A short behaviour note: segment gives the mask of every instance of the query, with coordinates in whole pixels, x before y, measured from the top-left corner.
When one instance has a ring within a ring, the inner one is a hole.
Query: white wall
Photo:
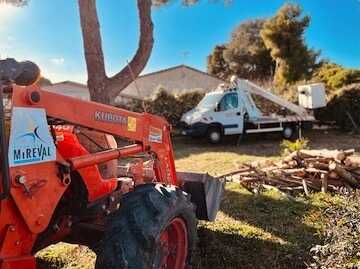
[[[56,84],[49,86],[45,86],[41,89],[51,92],[68,96],[84,100],[90,100],[90,97],[89,92],[86,86],[78,85],[70,83],[58,83],[60,84]]]

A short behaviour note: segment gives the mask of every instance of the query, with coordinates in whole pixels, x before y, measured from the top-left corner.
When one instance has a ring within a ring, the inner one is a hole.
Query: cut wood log
[[[328,163],[324,163],[318,161],[312,162],[311,162],[306,165],[310,168],[313,168],[325,171],[328,171],[329,170]]]
[[[319,174],[327,174],[328,172],[328,171],[315,168],[309,167],[310,168],[306,168],[305,171],[306,173]]]
[[[339,164],[335,162],[330,162],[329,166],[329,170],[334,171],[342,178],[346,181],[352,186],[354,187],[358,187],[359,185],[359,183],[357,179],[352,174]]]
[[[287,163],[292,162],[298,157],[298,151],[295,151],[293,152],[287,156],[283,159],[283,162]]]
[[[338,174],[334,171],[330,171],[328,174],[328,178],[331,179],[338,180],[340,178]]]
[[[301,155],[313,157],[318,157],[331,158],[335,160],[342,161],[347,157],[352,155],[355,151],[354,149],[350,149],[350,150],[341,151],[337,150],[303,150],[299,151]]]
[[[252,168],[250,167],[241,167],[243,168],[239,168],[238,170],[225,174],[218,176],[219,178],[223,178],[232,176],[234,175],[243,173],[252,171]]]
[[[307,185],[306,180],[303,179],[302,182],[303,188],[306,196],[308,197],[310,195],[308,189]]]
[[[328,188],[328,173],[326,174],[322,174],[321,177],[321,182],[322,184],[321,188],[321,192],[326,193]]]
[[[350,169],[353,169],[360,168],[360,157],[358,156],[348,156],[344,161],[345,166]]]
[[[360,156],[354,155],[354,149],[342,151],[340,150],[303,150],[292,153],[279,162],[262,162],[262,166],[258,163],[253,165],[245,164],[240,170],[224,175],[232,178],[230,179],[245,185],[254,193],[259,193],[264,185],[271,186],[282,191],[294,192],[302,189],[307,197],[311,191],[320,191],[324,192],[333,191],[342,193],[350,191],[356,187],[360,187]]]
[[[284,169],[278,170],[279,173],[287,175],[295,175],[301,177],[305,177],[306,175],[306,173],[305,168],[297,168],[295,169]]]

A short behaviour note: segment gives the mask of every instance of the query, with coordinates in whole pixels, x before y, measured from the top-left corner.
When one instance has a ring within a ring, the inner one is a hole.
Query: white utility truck
[[[285,139],[291,139],[298,135],[301,129],[311,128],[315,119],[307,109],[315,109],[326,105],[325,96],[325,90],[323,84],[315,84],[299,86],[299,103],[303,106],[296,105],[266,90],[247,80],[236,79],[232,79],[231,86],[225,89],[221,87],[214,91],[207,93],[197,106],[193,110],[189,111],[182,116],[180,126],[182,130],[182,134],[193,137],[207,137],[210,143],[219,143],[224,135],[239,135],[255,133],[281,132]],[[253,100],[252,94],[260,96],[290,111],[292,115],[276,115],[264,116]]]

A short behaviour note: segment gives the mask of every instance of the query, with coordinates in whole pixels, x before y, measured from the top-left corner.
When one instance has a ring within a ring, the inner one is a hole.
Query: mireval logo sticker
[[[12,113],[12,119],[11,132],[9,144],[9,163],[11,167],[51,161],[56,160],[56,148],[51,135],[50,134],[46,118],[46,114],[44,109],[38,109],[14,107]]]

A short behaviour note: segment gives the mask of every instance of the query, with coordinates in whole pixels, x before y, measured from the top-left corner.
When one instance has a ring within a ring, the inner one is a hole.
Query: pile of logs
[[[227,181],[236,181],[249,190],[254,192],[261,188],[275,188],[283,192],[303,191],[307,196],[312,191],[320,191],[325,192],[329,191],[338,192],[350,192],[357,188],[360,188],[360,156],[354,155],[355,150],[347,150],[343,151],[333,150],[301,150],[292,153],[278,162],[268,162],[264,165],[256,163],[244,165],[238,170],[223,176]]]

